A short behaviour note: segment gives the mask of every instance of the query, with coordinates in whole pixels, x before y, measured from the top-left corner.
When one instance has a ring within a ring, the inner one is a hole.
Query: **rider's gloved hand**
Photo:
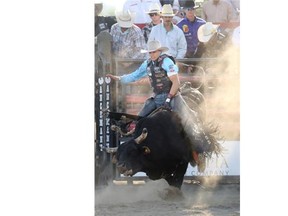
[[[169,93],[166,99],[164,104],[164,108],[171,110],[172,109],[171,105],[171,101],[172,95],[170,94]]]

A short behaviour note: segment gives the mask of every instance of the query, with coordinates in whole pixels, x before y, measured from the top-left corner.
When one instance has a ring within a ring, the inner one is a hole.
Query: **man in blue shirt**
[[[201,46],[197,35],[197,32],[200,26],[206,23],[206,21],[200,18],[195,15],[195,10],[197,7],[194,2],[193,0],[189,0],[183,1],[179,0],[180,7],[181,6],[184,10],[185,14],[185,18],[180,21],[177,25],[184,33],[187,43],[187,49],[185,57],[187,58],[200,57],[201,57],[202,50],[201,50],[199,46]]]
[[[162,47],[159,41],[155,40],[149,42],[148,43],[148,50],[142,50],[144,53],[148,52],[150,57],[142,63],[138,69],[131,73],[120,76],[115,76],[111,74],[107,74],[107,76],[122,83],[129,83],[134,82],[140,79],[148,76],[152,87],[154,95],[147,99],[142,109],[138,115],[141,116],[146,116],[148,115],[157,108],[164,105],[170,107],[170,102],[173,97],[178,93],[179,89],[180,83],[178,75],[178,67],[175,63],[174,59],[163,52],[169,51],[167,47]]]

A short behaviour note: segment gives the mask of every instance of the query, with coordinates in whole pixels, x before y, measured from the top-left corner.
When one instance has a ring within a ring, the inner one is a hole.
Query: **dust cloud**
[[[150,181],[143,185],[134,186],[128,185],[118,185],[111,182],[105,189],[101,189],[97,191],[95,195],[95,199],[96,205],[99,204],[114,204],[133,203],[141,201],[158,201],[162,199],[159,196],[159,192],[163,191],[164,189],[168,187],[168,185],[166,181],[162,179],[163,180],[155,181]]]
[[[203,216],[211,216],[240,215],[240,189],[239,185],[224,185],[210,188],[208,187],[203,188],[197,185],[183,184],[181,191],[182,191],[184,199],[178,200],[167,200],[163,199],[163,193],[165,193],[165,189],[169,187],[165,180],[149,181],[143,185],[119,185],[111,184],[106,187],[100,189],[96,189],[95,200],[95,215],[100,216],[108,216],[113,215],[122,216],[153,216],[157,215],[170,216],[181,215],[186,216],[190,215]]]
[[[240,52],[239,48],[231,45],[226,50],[223,54],[223,57],[218,61],[209,67],[209,65],[206,69],[206,81],[207,91],[205,95],[206,99],[206,113],[208,121],[216,122],[220,127],[221,133],[226,140],[240,140]]]

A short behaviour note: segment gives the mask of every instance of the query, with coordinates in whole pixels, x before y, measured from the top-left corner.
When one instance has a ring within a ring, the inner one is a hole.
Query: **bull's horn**
[[[146,138],[148,134],[148,132],[146,128],[143,128],[142,133],[139,137],[135,138],[135,142],[138,144],[139,144],[146,139]]]
[[[107,153],[115,153],[117,151],[118,147],[107,147],[106,150]]]

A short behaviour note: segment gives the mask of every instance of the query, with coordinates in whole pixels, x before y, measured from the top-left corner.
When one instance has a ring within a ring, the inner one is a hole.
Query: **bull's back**
[[[162,160],[167,159],[171,161],[176,160],[182,160],[183,158],[189,162],[189,146],[186,141],[184,131],[181,125],[180,120],[176,113],[168,111],[160,111],[153,115],[143,119],[138,122],[136,129],[136,137],[140,135],[143,128],[147,128],[148,134],[147,138],[144,144],[148,146],[154,154],[157,159],[161,158]]]

